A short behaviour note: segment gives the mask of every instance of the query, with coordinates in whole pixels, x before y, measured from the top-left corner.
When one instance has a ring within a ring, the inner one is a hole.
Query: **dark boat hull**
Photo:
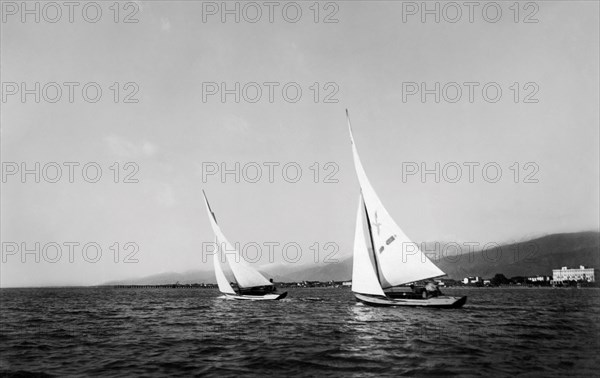
[[[442,308],[461,308],[466,302],[467,296],[459,297],[441,296],[424,299],[414,299],[394,298],[354,293],[357,300],[365,304],[372,306],[383,306],[406,307],[419,307]]]

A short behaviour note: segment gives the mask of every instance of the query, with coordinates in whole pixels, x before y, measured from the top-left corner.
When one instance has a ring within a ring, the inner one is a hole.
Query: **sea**
[[[454,376],[467,377],[474,376],[591,377],[600,375],[599,341],[600,337],[600,288],[467,288],[445,289],[448,294],[469,296],[466,305],[460,309],[435,309],[370,307],[356,302],[348,288],[280,288],[279,292],[288,291],[288,297],[282,301],[242,302],[222,299],[216,289],[162,288],[46,288],[0,289],[0,376],[100,376],[104,377],[141,376],[204,376],[309,377]]]

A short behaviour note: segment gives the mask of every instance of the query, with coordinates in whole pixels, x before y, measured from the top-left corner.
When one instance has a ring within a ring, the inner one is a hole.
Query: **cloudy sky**
[[[272,263],[285,264],[294,259],[294,249],[283,259],[282,244],[297,243],[302,252],[297,264],[323,263],[326,243],[334,243],[338,260],[351,255],[358,190],[346,126],[345,109],[349,108],[356,140],[366,171],[382,200],[407,235],[416,241],[507,242],[552,233],[598,229],[599,136],[598,81],[598,2],[549,1],[510,10],[511,2],[500,2],[501,15],[485,3],[473,9],[471,23],[468,8],[440,8],[440,20],[404,3],[353,1],[322,3],[317,10],[311,2],[279,3],[271,11],[259,3],[261,14],[239,2],[239,23],[217,3],[194,1],[149,1],[121,3],[118,13],[109,1],[72,9],[73,22],[69,22],[69,9],[39,8],[39,24],[16,3],[3,2],[1,31],[2,131],[2,244],[1,286],[92,284],[159,273],[212,268],[202,260],[203,250],[213,238],[201,195],[204,188],[223,230],[232,242],[263,246],[258,266],[270,263],[265,243],[276,243]],[[220,177],[222,167],[233,170],[238,162],[241,172]],[[23,167],[33,171],[39,162],[39,184],[34,174],[21,175]],[[439,183],[433,173],[421,177],[423,167],[433,172],[438,162]]]

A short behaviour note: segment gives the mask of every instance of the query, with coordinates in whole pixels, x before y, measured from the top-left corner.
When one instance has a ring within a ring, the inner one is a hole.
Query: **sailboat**
[[[203,190],[204,198],[209,218],[215,237],[215,242],[217,249],[213,257],[213,261],[216,278],[219,290],[224,295],[225,299],[258,301],[256,300],[277,300],[285,298],[288,292],[280,293],[275,293],[275,288],[274,284],[245,262],[237,249],[231,245],[222,232],[217,222],[216,217],[212,211],[206,195]],[[237,284],[238,290],[234,289],[224,274],[219,256],[220,252],[224,256]],[[234,259],[227,259],[227,254],[233,255]]]
[[[422,253],[416,244],[409,239],[395,222],[383,205],[370,183],[362,166],[354,140],[348,111],[346,110],[347,119],[353,154],[353,159],[361,190],[357,213],[353,257],[352,290],[357,300],[366,304],[376,306],[412,306],[446,308],[457,308],[466,304],[466,296],[460,297],[441,295],[430,297],[426,294],[417,294],[410,288],[403,285],[447,275]]]

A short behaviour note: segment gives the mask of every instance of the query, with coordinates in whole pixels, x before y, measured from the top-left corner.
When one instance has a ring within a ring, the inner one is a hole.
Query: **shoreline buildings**
[[[595,268],[586,268],[582,265],[578,268],[569,269],[568,267],[562,267],[559,269],[553,269],[553,282],[556,283],[568,281],[574,281],[595,282]]]

